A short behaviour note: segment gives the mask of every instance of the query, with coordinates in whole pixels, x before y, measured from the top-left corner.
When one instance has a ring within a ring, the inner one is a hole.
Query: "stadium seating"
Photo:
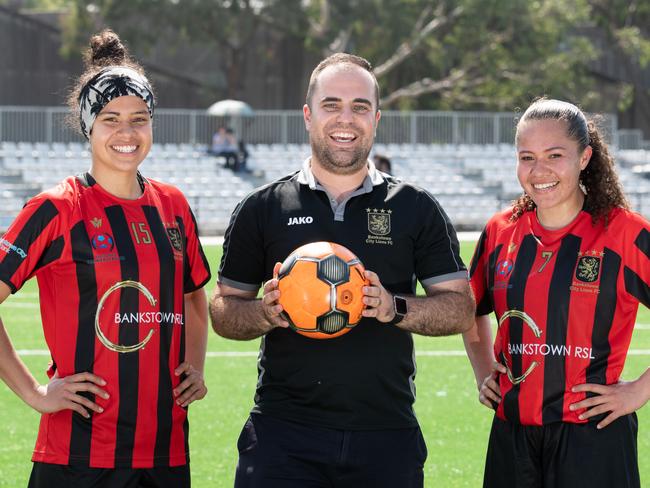
[[[388,156],[392,161],[395,176],[423,187],[436,197],[459,230],[479,230],[489,217],[521,192],[515,173],[515,151],[512,145],[390,144],[377,143],[373,151]],[[248,166],[252,173],[235,173],[222,167],[222,161],[205,153],[204,148],[186,144],[155,144],[141,169],[145,176],[174,184],[185,193],[195,213],[203,234],[219,234],[225,231],[232,211],[240,200],[256,187],[296,170],[310,153],[309,144],[258,144],[249,146]],[[82,172],[88,168],[90,157],[87,145],[79,143],[24,143],[2,142],[0,146],[0,192],[3,204],[0,210],[0,231],[5,229],[29,197],[57,183],[68,175]],[[650,151],[626,150],[617,153],[619,175],[634,208],[648,217],[650,210]]]

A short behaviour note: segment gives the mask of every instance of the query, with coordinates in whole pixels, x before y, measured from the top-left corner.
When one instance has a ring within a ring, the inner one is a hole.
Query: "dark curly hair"
[[[80,132],[79,123],[79,96],[84,86],[100,71],[104,68],[111,66],[119,66],[131,68],[141,74],[145,74],[143,68],[134,60],[130,57],[127,49],[122,42],[117,34],[110,29],[105,29],[90,38],[89,48],[83,53],[85,69],[69,93],[67,99],[67,104],[70,110],[70,114],[67,118],[68,125]]]
[[[601,218],[607,226],[610,211],[618,207],[629,209],[629,204],[625,196],[616,172],[614,159],[610,154],[607,146],[600,133],[595,120],[588,120],[579,108],[568,102],[544,98],[540,98],[532,103],[524,113],[517,123],[517,133],[522,124],[530,120],[556,120],[565,122],[568,137],[578,143],[579,150],[583,151],[588,145],[592,147],[592,155],[588,164],[585,169],[581,171],[579,179],[586,192],[584,208],[591,214],[594,226]],[[511,221],[515,221],[525,212],[534,210],[536,206],[531,197],[525,193],[513,202]]]

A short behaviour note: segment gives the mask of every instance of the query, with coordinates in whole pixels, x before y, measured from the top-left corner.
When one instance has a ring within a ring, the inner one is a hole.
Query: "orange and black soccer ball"
[[[364,307],[362,287],[368,284],[364,276],[364,268],[361,262],[350,250],[338,244],[327,242],[314,242],[300,247],[290,254],[282,264],[278,274],[280,297],[279,302],[283,307],[282,316],[296,332],[308,337],[318,339],[329,339],[340,336],[348,332],[361,320]]]

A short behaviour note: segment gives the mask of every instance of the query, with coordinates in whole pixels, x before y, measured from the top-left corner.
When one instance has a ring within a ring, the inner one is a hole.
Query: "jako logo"
[[[287,225],[292,225],[309,224],[313,223],[313,217],[309,216],[305,217],[293,217],[289,218]]]

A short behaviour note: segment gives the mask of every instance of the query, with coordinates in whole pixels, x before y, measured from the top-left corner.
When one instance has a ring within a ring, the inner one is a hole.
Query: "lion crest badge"
[[[601,259],[599,257],[591,256],[581,256],[578,261],[575,274],[576,279],[582,282],[588,283],[592,283],[598,280],[600,272]]]
[[[391,211],[382,209],[368,209],[368,229],[371,234],[379,236],[384,236],[389,234],[391,230]]]
[[[182,252],[182,241],[181,234],[178,228],[171,227],[166,228],[169,239],[171,244],[175,251]]]

